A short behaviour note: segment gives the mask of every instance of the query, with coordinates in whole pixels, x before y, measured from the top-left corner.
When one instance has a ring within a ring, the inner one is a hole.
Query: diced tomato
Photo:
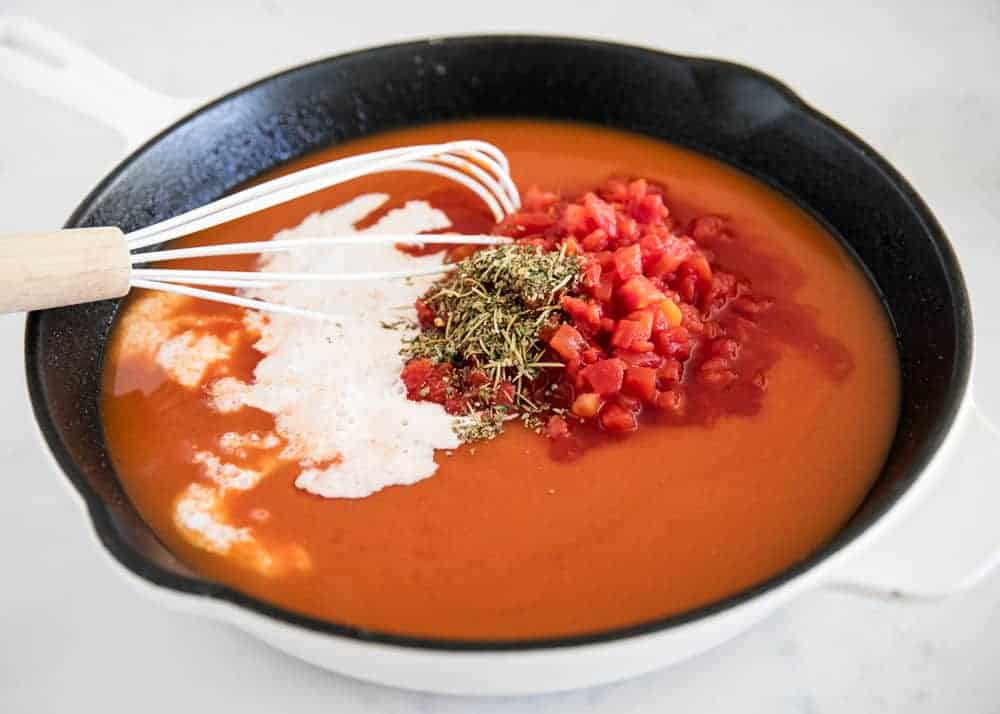
[[[454,396],[452,397],[447,397],[444,402],[444,407],[447,413],[454,415],[465,414],[468,410],[468,402],[465,397],[459,396]]]
[[[617,394],[621,390],[624,376],[625,364],[621,359],[613,358],[600,360],[582,369],[580,374],[593,391],[603,396],[609,396]]]
[[[685,272],[674,282],[674,287],[685,305],[692,308],[697,298],[698,276],[692,272],[686,270],[685,265]]]
[[[636,201],[630,203],[630,213],[633,218],[639,222],[646,223],[663,218],[669,213],[666,208],[660,195],[652,194],[654,195],[647,195]]]
[[[442,363],[436,365],[424,385],[420,390],[419,394],[421,398],[440,404],[444,404],[453,394],[454,390],[450,384],[454,368],[451,363]]]
[[[634,352],[630,350],[616,350],[612,355],[623,360],[626,364],[626,369],[633,366],[658,368],[665,363],[665,359],[654,351],[644,352]]]
[[[712,278],[712,282],[710,287],[706,293],[706,300],[708,304],[717,308],[721,308],[730,299],[736,296],[739,291],[739,286],[738,281],[735,275],[723,272],[714,272]]]
[[[622,213],[617,213],[617,219],[618,239],[620,244],[627,245],[636,241],[639,235],[639,231],[637,223],[633,218]]]
[[[695,240],[704,240],[714,238],[721,234],[724,227],[724,222],[722,218],[712,215],[705,215],[697,218],[693,220],[689,229],[691,234]]]
[[[578,395],[573,402],[571,409],[572,413],[581,418],[586,419],[593,418],[598,412],[602,404],[601,397],[595,393],[589,392]]]
[[[599,421],[601,428],[608,432],[617,433],[623,433],[633,431],[639,427],[635,413],[616,403],[609,403],[602,408],[599,414]]]
[[[660,277],[667,276],[673,273],[682,262],[674,256],[663,252],[659,257],[645,273],[651,277]]]
[[[692,334],[698,335],[704,333],[704,323],[698,310],[695,306],[681,301],[678,306],[682,313],[682,326],[688,330]]]
[[[617,222],[614,208],[610,204],[600,199],[595,193],[586,193],[583,199],[583,203],[591,219],[594,223],[596,227],[604,231],[609,238],[614,239],[617,235]]]
[[[408,398],[413,399],[417,398],[422,387],[424,387],[434,370],[435,365],[430,359],[415,359],[409,361],[404,367],[401,374],[401,378],[407,390]]]
[[[590,224],[588,217],[588,211],[583,205],[575,204],[570,204],[565,209],[562,218],[563,227],[569,235],[583,236],[591,231]]]
[[[690,353],[690,339],[689,332],[683,327],[676,327],[658,334],[655,338],[656,351],[662,356],[680,359],[687,359]]]
[[[662,364],[657,370],[657,377],[659,381],[675,383],[680,381],[682,374],[682,366],[679,360],[675,359],[665,359]]]
[[[659,333],[669,329],[671,326],[665,314],[661,309],[653,310],[652,333],[654,336]]]
[[[620,280],[624,283],[634,277],[642,274],[642,259],[640,246],[636,244],[621,248],[614,252],[615,269]]]
[[[586,347],[587,343],[584,337],[573,327],[567,324],[561,324],[549,341],[549,346],[559,355],[567,360],[579,359],[581,350]]]
[[[655,404],[657,408],[667,413],[677,417],[681,416],[685,413],[687,404],[684,394],[672,389],[668,389],[657,393],[655,400]]]
[[[618,322],[611,339],[612,346],[622,349],[632,349],[634,344],[648,340],[649,336],[648,329],[643,335],[643,325],[637,321],[627,319],[623,319]]]
[[[600,263],[594,260],[588,259],[585,265],[581,275],[583,286],[592,288],[599,285],[602,271],[602,267]]]
[[[546,212],[538,211],[536,212],[522,212],[517,215],[516,222],[513,226],[518,234],[524,236],[539,234],[545,231],[555,224],[555,218]]]
[[[589,302],[570,296],[564,296],[561,300],[561,308],[578,324],[584,324],[596,329],[600,327],[602,316],[602,311],[599,303]]]
[[[561,439],[570,437],[570,430],[566,421],[562,416],[554,415],[548,419],[545,431],[547,436],[552,439]]]
[[[607,247],[608,243],[607,233],[600,229],[596,229],[581,239],[581,247],[588,252],[595,252],[603,250]]]
[[[519,240],[518,244],[521,246],[535,246],[547,250],[551,248],[551,241],[541,236],[534,235],[529,237]],[[472,250],[470,253],[475,251]]]
[[[634,311],[627,316],[629,320],[637,321],[641,325],[644,337],[642,339],[648,339],[652,331],[653,319],[653,313],[656,310],[645,309]]]
[[[675,302],[667,298],[662,301],[659,306],[661,312],[666,319],[669,327],[678,327],[682,324],[683,315],[680,309]]]
[[[621,406],[629,411],[637,414],[642,411],[643,403],[641,399],[622,393],[617,396],[614,401]]]
[[[576,378],[579,372],[584,365],[582,358],[580,359],[572,359],[566,360],[564,367],[564,372],[568,378]]]
[[[610,179],[599,189],[598,193],[605,201],[612,202],[616,202],[620,203],[626,201],[628,197],[626,182],[620,179]]]
[[[660,302],[666,298],[649,279],[642,275],[637,275],[629,280],[619,288],[618,295],[624,307],[629,311],[640,309],[652,304]]]
[[[700,281],[711,284],[712,280],[712,270],[705,256],[699,253],[694,255],[688,260],[688,264],[697,276]]]
[[[436,316],[434,311],[421,299],[417,298],[414,304],[418,319],[419,322],[422,327],[427,328],[432,326]]]
[[[651,404],[655,399],[657,388],[657,370],[650,367],[643,367],[633,366],[626,369],[622,389],[624,393],[634,396]]]
[[[472,388],[477,388],[487,384],[491,381],[489,377],[483,370],[475,369],[476,370],[471,370],[466,378],[467,385]]]
[[[663,240],[662,254],[658,261],[647,271],[647,276],[658,277],[674,273],[684,261],[688,259],[692,252],[692,248],[689,242],[675,236],[669,236]]]
[[[505,406],[512,406],[514,403],[514,397],[516,393],[514,384],[508,381],[500,383],[495,396],[495,400],[497,404]]]
[[[631,200],[639,200],[646,196],[648,189],[648,182],[641,177],[630,182],[627,188],[630,201]]]
[[[601,264],[603,273],[608,273],[614,271],[614,252],[610,250],[603,250],[593,254],[593,259],[597,261]]]
[[[614,278],[609,274],[602,272],[599,284],[592,292],[593,296],[597,299],[606,302],[610,301],[612,296],[614,293]]]
[[[652,266],[663,254],[664,248],[664,240],[656,234],[651,233],[642,237],[638,244],[640,248],[644,266]]]
[[[522,212],[527,211],[527,212],[546,211],[559,201],[560,197],[558,193],[542,190],[536,186],[531,186],[522,196]]]
[[[706,385],[718,388],[723,388],[727,387],[737,380],[738,376],[736,372],[732,369],[730,360],[724,357],[712,357],[704,362],[698,370],[697,377],[700,382]]]

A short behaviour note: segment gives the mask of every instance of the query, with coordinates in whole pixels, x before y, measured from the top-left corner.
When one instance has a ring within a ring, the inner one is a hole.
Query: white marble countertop
[[[808,594],[743,636],[680,666],[620,684],[560,695],[502,700],[450,698],[404,692],[353,681],[295,661],[226,626],[168,612],[141,598],[108,567],[96,551],[79,507],[53,471],[35,437],[22,378],[22,316],[0,318],[0,459],[4,489],[0,505],[0,678],[0,712],[128,711],[351,712],[741,712],[1000,712],[1000,572],[970,591],[939,603],[918,605],[871,600],[826,590]],[[1000,351],[1000,291],[991,273],[1000,243],[1000,3],[984,0],[921,8],[915,2],[806,4],[784,0],[752,7],[709,0],[636,3],[636,9],[618,10],[613,2],[508,2],[488,7],[434,0],[406,4],[383,0],[344,4],[329,2],[169,2],[2,0],[0,13],[33,15],[159,91],[186,96],[212,96],[278,69],[343,50],[406,38],[455,33],[521,31],[594,36],[749,63],[784,79],[807,100],[863,136],[909,177],[943,222],[965,263],[977,311],[981,363],[997,364]],[[122,148],[113,132],[19,89],[0,82],[0,232],[56,227],[117,158]],[[1000,423],[1000,376],[981,373],[975,391],[981,406]]]

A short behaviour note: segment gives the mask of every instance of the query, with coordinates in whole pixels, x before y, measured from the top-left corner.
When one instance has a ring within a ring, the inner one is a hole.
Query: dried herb
[[[494,405],[472,410],[467,414],[456,417],[453,426],[454,433],[464,442],[472,441],[493,439],[502,432],[503,425],[507,418],[509,411],[505,406]]]
[[[456,270],[426,293],[422,300],[433,313],[433,319],[423,325],[419,333],[404,343],[402,354],[406,359],[428,359],[435,363],[450,363],[463,371],[475,370],[486,375],[487,380],[474,400],[469,415],[461,417],[456,427],[463,440],[490,438],[501,431],[503,420],[515,414],[539,413],[549,408],[529,387],[548,367],[562,367],[561,363],[546,360],[547,347],[540,336],[544,329],[560,321],[560,297],[579,283],[581,271],[580,261],[562,252],[545,252],[537,246],[508,245],[477,252],[460,262]],[[508,391],[506,404],[495,404],[496,395],[505,387]]]

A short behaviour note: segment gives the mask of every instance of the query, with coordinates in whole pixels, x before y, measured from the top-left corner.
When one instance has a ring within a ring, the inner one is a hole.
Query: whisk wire
[[[345,316],[318,312],[281,304],[264,301],[183,285],[143,279],[136,279],[131,282],[133,287],[153,290],[184,295],[261,311],[322,320],[335,320],[346,319]]]
[[[371,162],[433,149],[445,150],[449,146],[458,148],[466,147],[489,154],[496,148],[484,143],[472,141],[463,141],[440,145],[423,145],[390,149],[330,161],[292,173],[246,189],[203,206],[130,233],[129,238],[135,242],[187,223],[191,219],[199,218],[238,204],[312,179],[329,173]],[[499,164],[506,167],[506,159],[500,151]]]
[[[470,190],[485,204],[497,222],[520,208],[520,196],[511,176],[508,159],[496,146],[473,139],[438,144],[390,149],[327,162],[253,186],[186,213],[127,234],[132,267],[130,284],[134,287],[164,291],[264,311],[306,317],[330,317],[310,310],[207,289],[211,287],[246,289],[273,287],[288,282],[368,281],[400,279],[446,273],[455,266],[441,265],[398,271],[369,271],[350,273],[290,273],[218,270],[185,270],[135,267],[158,261],[230,255],[270,253],[307,248],[355,245],[401,244],[410,245],[501,245],[511,239],[497,236],[467,236],[452,234],[410,234],[406,235],[364,234],[285,239],[136,252],[153,245],[210,228],[362,176],[392,171],[414,171],[438,175]]]
[[[506,212],[516,208],[520,202],[517,190],[509,179],[506,157],[495,147],[478,141],[462,141],[443,144],[389,150],[328,162],[262,183],[148,227],[131,232],[126,236],[132,251],[222,224],[271,207],[362,176],[394,170],[428,170],[429,163],[423,160],[463,151],[483,158],[483,164],[500,167],[499,179],[481,170],[480,184],[474,186],[466,174],[457,179],[458,174],[433,171],[466,186],[487,202],[497,221],[503,218],[504,213],[486,199],[488,195],[506,196],[509,202]],[[498,161],[485,147],[497,153],[503,158]]]
[[[187,283],[193,280],[206,281],[200,284],[212,284],[220,286],[234,287],[260,286],[288,282],[348,282],[405,279],[409,278],[441,274],[454,270],[455,264],[441,264],[433,267],[394,271],[376,271],[345,273],[295,273],[244,271],[237,271],[138,269],[132,272],[137,278],[168,282]],[[239,283],[238,285],[226,285],[227,280]]]
[[[131,255],[131,264],[139,265],[158,261],[246,254],[276,253],[305,248],[317,248],[353,245],[404,245],[418,247],[429,245],[500,245],[512,242],[510,238],[497,236],[446,234],[376,234],[367,233],[342,236],[329,236],[306,237],[217,245],[210,245],[139,253]]]

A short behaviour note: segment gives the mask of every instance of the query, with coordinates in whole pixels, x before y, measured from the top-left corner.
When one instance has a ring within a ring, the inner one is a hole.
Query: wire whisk
[[[386,235],[358,234],[258,241],[184,248],[144,249],[208,229],[359,177],[393,171],[415,171],[442,177],[470,190],[488,209],[497,223],[520,208],[520,195],[511,177],[508,159],[498,147],[476,139],[389,149],[326,162],[247,188],[201,207],[126,234],[115,228],[89,228],[0,238],[0,273],[16,265],[19,270],[8,290],[0,290],[0,311],[35,309],[123,296],[131,288],[160,290],[258,310],[320,318],[321,314],[291,306],[207,289],[267,287],[284,282],[390,280],[444,273],[455,266],[445,264],[408,270],[341,273],[283,273],[250,271],[169,269],[143,266],[162,261],[215,256],[269,253],[328,246],[392,244],[403,245],[497,245],[510,242],[508,238],[487,235],[425,234]],[[51,260],[55,251],[60,260]]]

